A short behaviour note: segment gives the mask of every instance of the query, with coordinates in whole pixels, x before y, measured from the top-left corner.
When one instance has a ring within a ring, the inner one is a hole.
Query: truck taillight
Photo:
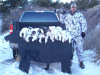
[[[13,20],[11,20],[10,23],[10,34],[13,33]]]
[[[13,31],[13,25],[10,25],[10,35]]]

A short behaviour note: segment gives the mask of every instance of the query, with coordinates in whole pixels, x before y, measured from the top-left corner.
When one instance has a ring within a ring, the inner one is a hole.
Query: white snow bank
[[[0,62],[4,61],[5,60],[13,58],[12,57],[12,50],[9,46],[9,42],[5,41],[4,36],[8,35],[8,33],[7,33],[4,35],[1,34],[0,39]]]

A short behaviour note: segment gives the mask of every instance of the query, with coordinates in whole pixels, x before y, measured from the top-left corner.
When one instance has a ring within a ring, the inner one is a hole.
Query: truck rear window
[[[19,21],[20,22],[58,22],[58,20],[56,14],[53,12],[24,12],[24,13]]]

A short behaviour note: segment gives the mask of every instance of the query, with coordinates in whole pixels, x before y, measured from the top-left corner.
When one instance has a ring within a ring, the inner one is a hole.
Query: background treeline
[[[78,9],[80,9],[81,11],[81,9],[85,10],[86,9],[91,8],[99,4],[98,1],[99,0],[79,0],[75,3],[77,3]]]
[[[25,5],[29,3],[28,0],[8,0],[6,1],[3,2],[3,5],[0,6],[0,12],[8,12],[12,9],[17,8],[15,7],[19,6],[19,8],[24,8]],[[52,0],[32,0],[31,3],[39,5],[41,7],[48,7],[59,8],[64,7],[68,9],[70,8],[70,3],[67,3],[63,4],[65,3],[60,3],[59,0],[55,2],[52,2]],[[78,9],[83,10],[94,7],[94,6],[98,4],[98,1],[96,0],[90,0],[92,1],[88,0],[77,0],[76,4],[78,5]],[[89,1],[90,1],[90,2],[89,3]],[[72,2],[71,1],[71,3],[72,3]]]

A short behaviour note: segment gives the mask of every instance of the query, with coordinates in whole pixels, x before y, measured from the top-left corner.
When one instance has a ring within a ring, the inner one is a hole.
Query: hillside
[[[89,24],[87,26],[88,28],[86,36],[84,39],[85,43],[84,41],[84,49],[90,49],[97,48],[98,58],[99,60],[100,58],[99,56],[100,54],[99,50],[100,52],[100,29],[99,31],[100,27],[100,4],[92,8],[87,10],[88,11],[84,11],[82,12],[87,20],[87,24]],[[97,27],[97,25],[98,25],[98,26]]]
[[[88,26],[88,31],[95,28],[98,23],[100,23],[100,4],[92,8],[87,10],[88,11],[84,11],[82,12],[87,20]]]

